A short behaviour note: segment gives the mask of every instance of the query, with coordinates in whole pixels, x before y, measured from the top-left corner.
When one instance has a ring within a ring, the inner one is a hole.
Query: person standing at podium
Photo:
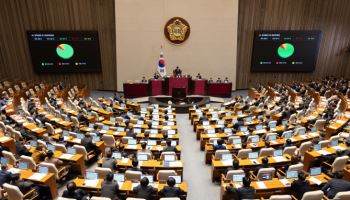
[[[176,69],[173,70],[173,75],[176,77],[181,77],[182,75],[182,71],[177,65]]]

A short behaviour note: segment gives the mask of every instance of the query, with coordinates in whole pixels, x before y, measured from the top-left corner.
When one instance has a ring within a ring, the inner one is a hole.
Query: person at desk
[[[143,177],[145,178],[142,178],[139,185],[133,188],[133,192],[134,192],[137,198],[142,198],[147,200],[151,200],[152,199],[152,195],[156,193],[157,191],[157,189],[152,187],[153,186],[149,186],[149,181],[147,177]]]
[[[21,180],[20,178],[20,174],[14,174],[12,178],[12,185],[17,186],[22,193],[23,194],[25,194],[31,190],[32,188],[37,190],[38,192],[38,187],[35,187],[33,182],[29,181]]]
[[[15,144],[16,150],[16,156],[19,157],[22,155],[29,156],[31,156],[31,154],[24,144],[24,142],[23,138],[19,138],[16,142]]]
[[[225,77],[224,82],[225,83],[229,83],[228,77]]]
[[[196,77],[198,79],[202,79],[202,77],[200,73],[198,73]]]
[[[81,145],[84,146],[87,152],[93,151],[97,150],[96,146],[93,142],[91,135],[88,134],[87,133],[83,139],[81,139]]]
[[[141,82],[142,83],[147,83],[148,82],[146,78],[144,77],[146,76],[143,76]]]
[[[86,200],[88,199],[88,195],[84,190],[80,189],[77,188],[75,183],[73,182],[71,182],[67,184],[67,190],[64,191],[62,195],[62,197],[66,198],[70,198],[78,200]]]
[[[176,182],[174,178],[170,177],[167,181],[167,186],[163,186],[165,187],[159,192],[161,196],[168,197],[180,197],[180,196],[185,194],[185,190],[184,192],[181,188],[177,187],[175,187]]]
[[[4,92],[3,91],[2,96],[0,100],[0,108],[2,109],[4,109],[2,108],[8,104],[8,96],[6,92]]]
[[[156,80],[160,78],[161,77],[157,74],[159,73],[154,73],[153,79],[154,78]]]
[[[101,187],[101,197],[106,197],[111,199],[112,200],[119,200],[118,196],[119,194],[119,186],[117,182],[113,180],[113,173],[108,173],[106,176],[105,180],[102,182]]]
[[[219,77],[216,82],[217,83],[222,83],[222,81],[220,77]]]
[[[147,149],[147,142],[145,141],[146,142],[142,142],[141,145],[141,150],[138,151],[138,153],[144,153],[151,154],[152,156],[152,154],[151,150]]]
[[[226,186],[226,189],[227,193],[232,194],[237,198],[233,198],[235,199],[240,199],[238,200],[247,199],[255,199],[255,191],[254,187],[250,187],[251,181],[248,177],[244,177],[243,180],[243,187],[237,189],[233,187],[233,185],[231,182],[230,186]]]
[[[163,152],[176,152],[177,151],[176,146],[172,146],[171,143],[172,141],[169,139],[167,139],[166,142],[166,146],[163,150]]]
[[[346,180],[343,179],[344,173],[340,171],[334,173],[334,178],[330,180],[322,187],[322,191],[326,194],[327,197],[331,199],[332,198],[339,192],[350,191],[350,182]]]
[[[311,189],[309,181],[306,180],[306,175],[304,171],[299,171],[298,174],[298,179],[293,181],[291,184],[291,190],[293,191],[293,195],[298,199],[300,199],[302,198],[304,193],[310,191],[311,191]]]
[[[210,77],[208,81],[208,83],[213,83],[213,79]]]
[[[226,146],[224,144],[224,140],[220,139],[217,140],[217,145],[214,145],[214,152],[216,152],[218,150],[226,150]]]
[[[128,172],[128,170],[131,171],[138,171],[143,172],[138,166],[139,163],[137,159],[135,158],[133,159],[132,160],[132,168],[127,169]]]
[[[8,171],[7,170],[7,165],[1,165],[0,176],[0,187],[2,187],[4,183],[10,183],[10,182],[12,178],[12,173]]]
[[[106,154],[106,155],[102,160],[102,167],[104,168],[108,168],[112,170],[113,171],[117,170],[116,169],[116,165],[117,161],[113,158],[112,157],[112,153],[111,151],[107,151]]]
[[[228,171],[235,170],[240,170],[241,169],[239,165],[239,160],[237,159],[233,159],[232,164],[232,166],[227,169],[225,173],[226,175]]]
[[[257,175],[260,169],[267,168],[269,168],[268,159],[269,158],[266,157],[262,158],[262,164],[256,167],[255,168],[253,172],[255,176],[256,175]]]
[[[181,77],[182,75],[182,70],[177,66],[173,71],[174,76],[177,77]]]
[[[40,144],[39,143],[35,149],[36,150],[32,153],[32,157],[36,164],[37,162],[37,164],[44,160],[46,156],[46,152],[44,147]]]
[[[204,120],[205,121],[208,121],[209,119],[207,115],[202,115],[199,119],[199,124],[202,124]]]
[[[50,150],[49,150],[46,155],[45,160],[45,162],[54,164],[58,170],[64,163],[62,162],[64,161],[62,161],[58,159],[53,157],[54,153]]]

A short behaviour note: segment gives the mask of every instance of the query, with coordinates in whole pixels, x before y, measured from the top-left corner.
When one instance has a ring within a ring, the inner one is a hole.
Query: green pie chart
[[[281,44],[278,48],[278,55],[282,58],[287,58],[293,55],[294,51],[294,46],[292,44],[288,43],[285,43]]]
[[[70,59],[74,54],[74,50],[72,46],[68,44],[59,44],[56,49],[57,55],[63,59]]]

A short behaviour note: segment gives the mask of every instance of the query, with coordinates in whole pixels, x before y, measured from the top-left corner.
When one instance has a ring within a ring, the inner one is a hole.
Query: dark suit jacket
[[[177,187],[175,187],[165,186],[160,192],[160,194],[164,196],[165,197],[180,197],[178,196],[183,195],[186,193],[183,190]]]
[[[244,187],[238,188],[238,189],[231,186],[227,186],[226,189],[228,193],[231,193],[236,194],[236,195],[239,200],[244,199],[254,199],[255,197],[255,189],[252,187]]]
[[[11,172],[9,172],[5,170],[0,170],[0,186],[2,187],[4,183],[9,183],[11,180],[12,175]]]
[[[152,194],[155,194],[157,191],[158,190],[152,187],[153,186],[148,186],[144,187],[140,185],[137,186],[133,188],[133,192],[135,193],[138,198],[143,198],[147,200],[150,200],[152,198]]]
[[[166,146],[168,147],[164,148],[163,152],[175,152],[176,151],[176,147],[174,146]]]
[[[310,191],[311,191],[311,187],[310,186],[309,181],[296,180],[291,183],[291,188],[295,197],[298,199],[301,199],[302,198],[304,193]]]
[[[322,187],[322,191],[328,196],[326,197],[333,198],[338,192],[349,191],[350,189],[350,182],[342,179],[340,179],[334,178],[330,180]]]
[[[76,189],[74,192],[70,192],[67,190],[64,191],[62,195],[62,197],[67,198],[72,198],[78,200],[86,200],[88,196],[86,192],[85,191],[80,189]]]
[[[91,151],[92,150],[95,148],[95,144],[94,146],[91,136],[90,138],[84,137],[81,141],[81,145],[85,147],[87,152]]]
[[[113,158],[103,158],[102,167],[106,168],[110,168],[113,172],[116,168],[116,160]]]
[[[221,150],[226,150],[226,147],[223,145],[214,145],[214,151]]]
[[[102,197],[107,197],[113,199],[111,200],[116,200],[118,199],[117,195],[119,191],[119,186],[117,182],[113,181],[111,182],[105,181],[102,183],[101,196]]]

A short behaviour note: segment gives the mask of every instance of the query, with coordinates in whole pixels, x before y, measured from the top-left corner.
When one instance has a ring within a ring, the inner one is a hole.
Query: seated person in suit
[[[250,187],[251,181],[248,177],[244,177],[243,180],[243,187],[239,188],[238,189],[233,187],[232,183],[231,182],[230,186],[226,186],[226,189],[227,193],[235,195],[237,197],[234,199],[240,199],[238,200],[247,199],[255,199],[255,191],[254,187]]]
[[[163,186],[165,187],[159,192],[162,196],[167,197],[180,197],[180,196],[185,194],[185,193],[182,189],[178,187],[174,187],[176,183],[175,179],[171,177],[167,179],[167,186]]]
[[[167,139],[166,142],[166,146],[163,150],[163,152],[177,152],[176,146],[171,146],[171,142],[173,142],[169,139]]]
[[[237,159],[233,159],[232,163],[232,167],[227,168],[226,172],[225,173],[226,175],[228,171],[235,170],[240,170],[241,169],[239,165],[239,160]]]
[[[137,159],[135,157],[132,161],[132,168],[127,169],[127,170],[134,171],[138,171],[143,172],[138,166],[139,163]]]
[[[262,164],[256,167],[255,168],[253,173],[255,174],[253,175],[257,175],[260,169],[267,168],[269,168],[268,159],[269,158],[266,157],[262,158]]]
[[[126,136],[129,137],[135,138],[137,134],[135,133],[132,127],[127,127],[126,130]]]
[[[89,135],[91,134],[86,134],[84,138],[82,139],[81,140],[81,145],[84,146],[87,152],[93,151],[97,150],[97,148],[95,144],[94,145],[93,140],[91,136]]]
[[[226,146],[224,144],[224,140],[220,139],[217,140],[217,145],[214,145],[214,151],[221,150],[226,150]]]
[[[32,157],[35,162],[36,163],[38,164],[39,163],[45,159],[46,154],[46,150],[44,146],[43,146],[39,143],[35,149],[36,150],[32,153]]]
[[[119,186],[117,182],[113,180],[113,173],[108,173],[106,176],[105,181],[102,182],[101,187],[101,197],[106,197],[111,199],[112,200],[119,200],[118,196],[119,194]]]
[[[22,155],[29,156],[31,156],[31,154],[24,144],[24,142],[23,138],[19,138],[16,142],[15,144],[16,150],[16,156],[19,157]]]
[[[151,200],[152,199],[152,195],[156,193],[157,191],[157,189],[152,187],[153,186],[149,186],[149,181],[147,177],[143,177],[145,178],[142,178],[139,185],[133,188],[133,192],[136,196],[138,198],[143,198],[147,200]]]
[[[222,82],[221,78],[218,78],[216,82],[218,83],[222,83]]]
[[[224,82],[225,83],[229,83],[228,77],[225,77]]]
[[[202,79],[202,77],[199,72],[196,77],[198,79]]]
[[[203,122],[204,121],[208,121],[209,120],[207,116],[208,115],[204,115],[200,117],[199,120],[199,124],[202,124]]]
[[[343,179],[344,173],[340,171],[334,173],[334,178],[330,180],[322,187],[322,191],[325,193],[328,198],[332,198],[339,192],[350,191],[350,182],[346,180]]]
[[[64,191],[62,195],[62,197],[66,198],[70,198],[78,200],[86,200],[88,199],[88,195],[84,190],[80,189],[77,188],[75,183],[73,182],[71,182],[67,184],[67,190]]]
[[[27,193],[33,188],[34,188],[34,183],[30,181],[21,180],[20,178],[20,174],[14,174],[12,178],[12,185],[13,185],[17,186],[22,193],[22,194],[26,194]],[[36,187],[35,190],[36,188],[38,192],[38,190]]]
[[[286,141],[286,144],[285,142],[284,147],[288,147],[293,146],[292,141],[289,137]]]
[[[147,144],[146,140],[145,142],[142,142],[141,145],[141,150],[138,150],[138,153],[150,153],[152,156],[152,154],[151,150],[147,149],[146,150]]]
[[[299,171],[298,174],[298,180],[294,180],[291,184],[291,188],[293,192],[293,194],[297,199],[301,199],[302,198],[304,193],[310,191],[311,191],[311,189],[309,181],[305,180],[306,179],[306,175],[304,171]]]
[[[116,169],[116,165],[117,161],[113,158],[112,157],[112,153],[111,151],[107,151],[106,154],[106,155],[102,160],[102,167],[104,168],[108,168],[112,170],[113,171],[117,170]]]
[[[147,83],[148,82],[144,76],[143,75],[141,82],[143,83]]]
[[[0,176],[0,186],[2,187],[4,183],[10,183],[10,182],[12,178],[12,173],[8,171],[7,170],[7,165],[1,165]]]
[[[56,167],[58,169],[63,166],[64,162],[58,159],[53,157],[54,153],[50,150],[49,150],[46,155],[45,162],[54,164]]]
[[[208,83],[213,83],[213,80],[210,76],[210,80],[209,78]]]

